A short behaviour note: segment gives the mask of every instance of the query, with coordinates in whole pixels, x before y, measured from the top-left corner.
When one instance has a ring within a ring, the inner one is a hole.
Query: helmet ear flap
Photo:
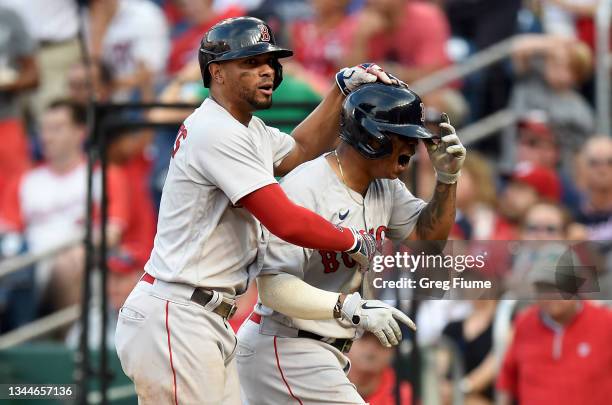
[[[348,144],[352,146],[363,156],[368,159],[375,159],[382,158],[392,153],[392,143],[390,137],[386,134],[382,133],[373,121],[368,118],[366,113],[359,108],[349,108],[345,103],[340,116],[340,138]]]
[[[210,62],[213,58],[212,56],[202,50],[198,51],[198,60],[200,68],[201,75],[203,80],[204,87],[207,88],[210,86],[211,79],[212,77],[209,70],[209,66]]]
[[[274,59],[272,62],[272,66],[275,72],[275,75],[273,85],[273,90],[275,90],[281,83],[283,79],[283,69],[281,64],[278,59]]]

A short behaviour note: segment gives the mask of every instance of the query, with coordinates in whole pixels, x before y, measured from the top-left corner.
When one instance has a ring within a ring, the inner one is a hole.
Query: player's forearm
[[[311,160],[324,152],[332,149],[338,137],[339,129],[339,113],[344,97],[335,84],[322,101],[308,117],[301,123],[297,126],[291,134],[302,151],[301,155],[302,161],[296,164],[297,165],[305,161]]]
[[[487,388],[494,380],[496,375],[496,366],[494,354],[490,353],[476,368],[474,368],[466,377],[470,385],[470,392],[480,392]]]
[[[325,320],[334,318],[333,311],[340,294],[319,289],[308,284],[302,280],[290,274],[281,273],[274,275],[264,275],[257,278],[258,291],[261,302],[266,306],[289,317],[313,320]]]
[[[421,212],[417,221],[416,230],[416,236],[421,240],[446,240],[455,221],[456,203],[456,184],[445,184],[437,181],[433,196],[431,200]]]
[[[25,57],[20,60],[20,71],[16,80],[8,84],[0,85],[0,91],[12,93],[13,92],[17,92],[34,88],[38,86],[39,80],[38,68],[33,57]]]

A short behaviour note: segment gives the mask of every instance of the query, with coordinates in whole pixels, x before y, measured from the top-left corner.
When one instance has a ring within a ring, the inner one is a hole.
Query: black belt
[[[196,287],[190,299],[194,302],[202,306],[206,306],[209,303],[213,296],[213,294],[203,289]],[[216,313],[224,318],[229,319],[236,313],[237,307],[235,304],[230,304],[224,301],[222,301],[217,307],[212,310],[212,312]],[[143,273],[142,280],[150,284],[154,283],[155,279],[153,276],[147,273]]]
[[[70,38],[59,40],[39,40],[38,44],[40,48],[47,48],[64,45],[72,42],[76,41],[76,37],[74,38]]]
[[[344,338],[330,338],[319,335],[309,331],[303,330],[298,330],[298,334],[297,337],[303,338],[307,338],[316,340],[321,341],[330,345],[334,347],[343,353],[348,353],[352,345],[353,341],[352,339]],[[250,315],[249,319],[255,323],[260,325],[262,316],[254,312]]]
[[[353,341],[352,339],[344,338],[327,338],[311,332],[303,330],[298,330],[298,337],[304,338],[308,338],[321,341],[331,345],[339,350],[343,353],[347,353],[350,351]]]

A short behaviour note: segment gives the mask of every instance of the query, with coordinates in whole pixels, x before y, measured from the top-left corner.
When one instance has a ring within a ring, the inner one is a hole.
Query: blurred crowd
[[[457,219],[451,238],[470,241],[592,241],[604,263],[597,277],[602,289],[612,290],[612,136],[596,133],[594,67],[596,40],[594,19],[598,0],[11,0],[0,1],[0,259],[27,253],[42,253],[83,234],[86,220],[88,117],[90,103],[132,102],[199,103],[209,94],[201,82],[196,50],[204,33],[221,19],[249,14],[267,21],[276,33],[277,41],[295,52],[284,64],[284,81],[274,94],[274,102],[316,104],[333,83],[334,73],[341,68],[372,60],[410,85],[503,40],[514,36],[510,58],[422,95],[427,108],[427,121],[436,129],[441,112],[447,112],[459,130],[502,109],[511,109],[517,118],[516,123],[468,145],[468,157],[457,189]],[[575,295],[569,300],[541,300],[513,317],[513,338],[505,337],[501,354],[494,351],[494,329],[502,300],[424,301],[406,308],[416,313],[419,335],[407,339],[396,354],[367,335],[352,346],[350,379],[372,405],[391,404],[399,397],[402,404],[432,395],[446,405],[461,395],[467,405],[492,404],[496,392],[509,405],[513,398],[523,404],[583,404],[584,393],[612,392],[612,316],[606,308]],[[191,108],[155,108],[111,113],[117,121],[158,123],[157,129],[120,127],[109,134],[108,219],[109,314],[112,327],[117,311],[140,276],[153,244],[157,209],[177,129]],[[82,244],[76,244],[25,269],[0,278],[0,334],[80,301],[85,255]],[[423,149],[405,179],[413,193],[425,199],[435,177]],[[307,108],[290,107],[260,112],[263,120],[288,132],[309,113]],[[101,173],[97,165],[94,170],[94,241],[100,242]],[[237,328],[250,312],[257,293],[251,288],[232,323]],[[515,284],[526,283],[518,256],[498,262],[512,270]],[[78,324],[56,335],[74,347],[78,339]],[[528,279],[535,285],[555,284],[550,274],[538,274]],[[415,361],[416,349],[445,348]],[[424,372],[414,376],[417,362]]]

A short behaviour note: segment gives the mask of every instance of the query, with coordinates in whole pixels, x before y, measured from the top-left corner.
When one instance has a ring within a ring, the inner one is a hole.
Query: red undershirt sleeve
[[[319,215],[292,202],[285,194],[278,183],[265,186],[250,193],[237,202],[246,209],[266,227],[271,233],[288,242],[305,248],[321,250],[340,251],[346,251],[354,245],[354,236],[347,228],[339,227],[332,224]]]

